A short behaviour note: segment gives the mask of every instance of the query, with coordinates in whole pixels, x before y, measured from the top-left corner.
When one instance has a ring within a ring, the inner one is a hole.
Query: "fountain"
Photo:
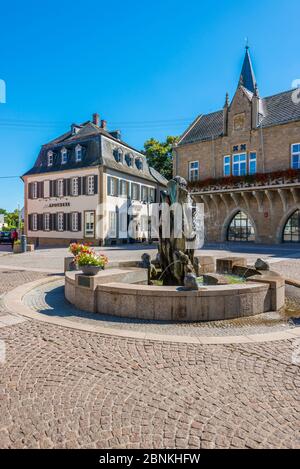
[[[187,189],[187,182],[182,178],[177,176],[168,182],[167,191],[162,196],[160,215],[158,257],[151,261],[150,254],[144,253],[140,262],[131,261],[108,263],[107,267],[94,277],[90,277],[79,272],[66,270],[65,275],[65,298],[80,309],[96,313],[122,317],[153,320],[184,321],[204,321],[229,319],[254,315],[269,311],[278,311],[284,306],[285,296],[285,280],[274,272],[261,270],[252,266],[247,266],[246,258],[230,257],[215,259],[208,256],[195,256],[195,250],[199,249],[203,235],[203,217]],[[258,262],[256,266],[263,266],[262,262]]]

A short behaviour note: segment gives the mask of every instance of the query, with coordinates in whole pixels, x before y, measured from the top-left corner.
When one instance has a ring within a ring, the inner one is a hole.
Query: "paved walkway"
[[[217,256],[221,257],[234,255],[247,257],[249,263],[254,263],[257,258],[261,257],[271,263],[276,264],[288,261],[287,268],[290,274],[296,274],[300,276],[300,246],[280,245],[276,246],[249,244],[230,244],[209,245],[199,251],[199,255]],[[67,248],[59,248],[39,249],[31,253],[13,254],[10,251],[10,247],[5,245],[0,246],[0,268],[13,269],[24,269],[30,271],[54,273],[62,273],[64,266],[64,257],[69,255]],[[96,248],[97,250],[106,254],[111,261],[136,260],[140,260],[142,253],[147,252],[154,258],[157,252],[157,245],[128,245],[114,247]],[[293,270],[291,273],[290,271],[291,264]]]
[[[300,344],[293,340],[289,340],[255,344],[199,345],[158,342],[120,338],[59,327],[32,320],[26,320],[18,324],[0,326],[0,344],[5,344],[6,354],[5,361],[0,366],[0,447],[5,448],[242,448],[300,448],[300,380],[299,365],[294,364]],[[37,272],[0,272],[0,283],[2,294],[25,281],[34,280],[42,275]]]

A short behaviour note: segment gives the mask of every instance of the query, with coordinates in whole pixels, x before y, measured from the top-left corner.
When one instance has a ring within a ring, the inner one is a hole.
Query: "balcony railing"
[[[203,180],[195,181],[191,181],[188,183],[188,187],[191,192],[203,192],[217,190],[226,190],[242,188],[247,188],[263,186],[274,186],[288,184],[300,183],[300,170],[289,169],[282,171],[277,171],[266,173],[257,173],[253,175],[237,176],[231,176],[219,178],[210,178]]]

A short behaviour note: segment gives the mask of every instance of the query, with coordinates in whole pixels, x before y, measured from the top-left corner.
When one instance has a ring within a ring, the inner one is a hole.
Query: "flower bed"
[[[300,181],[300,170],[289,169],[282,171],[277,171],[266,173],[257,173],[253,175],[237,176],[230,176],[218,178],[210,178],[200,181],[193,181],[188,183],[188,187],[191,191],[215,189],[227,189],[239,187],[245,187],[271,185],[298,182]]]

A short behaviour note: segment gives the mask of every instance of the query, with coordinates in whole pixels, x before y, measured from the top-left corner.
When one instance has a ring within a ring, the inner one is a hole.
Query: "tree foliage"
[[[16,209],[12,212],[9,212],[4,209],[0,208],[0,214],[2,214],[4,215],[4,219],[5,229],[9,229],[8,230],[18,227],[19,217],[18,209]]]
[[[177,142],[178,137],[172,136],[168,136],[165,141],[161,142],[153,138],[147,140],[144,144],[144,153],[146,156],[148,164],[156,170],[168,180],[172,178],[173,169],[172,146]]]

